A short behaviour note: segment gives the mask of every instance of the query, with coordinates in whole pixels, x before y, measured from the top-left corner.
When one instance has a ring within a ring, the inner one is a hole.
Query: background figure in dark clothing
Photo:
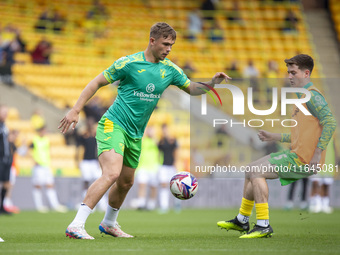
[[[85,197],[87,191],[91,183],[100,177],[102,172],[98,161],[97,152],[97,145],[95,135],[96,137],[96,121],[91,117],[86,119],[86,129],[82,134],[77,136],[77,146],[78,150],[76,154],[83,180],[83,197]],[[104,211],[106,210],[106,196],[103,197],[98,204],[99,210]],[[80,147],[84,148],[83,149],[83,155],[81,159],[79,155],[80,151]]]
[[[0,198],[0,215],[3,214],[11,214],[11,213],[5,210],[3,201],[10,186],[10,181],[9,183],[11,166],[12,164],[13,156],[10,150],[10,146],[8,138],[9,133],[7,128],[5,125],[5,121],[7,117],[8,112],[8,108],[4,105],[0,105],[0,184],[2,184]]]
[[[24,150],[25,151],[26,150],[22,147],[17,148],[16,144],[16,140],[19,134],[19,130],[11,130],[9,133],[8,138],[10,149],[10,150],[12,157],[12,162],[11,166],[10,171],[9,185],[3,202],[4,204],[3,206],[6,211],[14,213],[19,213],[20,209],[16,206],[14,205],[11,197],[13,188],[15,184],[17,171],[15,161],[15,153],[16,155],[18,149],[20,151],[19,152]]]
[[[170,136],[167,124],[162,124],[162,137],[160,140],[158,145],[159,151],[163,153],[163,161],[162,165],[159,170],[159,176],[160,189],[159,193],[160,205],[160,213],[166,213],[169,208],[169,198],[170,194],[169,185],[170,180],[175,173],[176,175],[176,167],[175,169],[176,161],[176,153],[178,145],[176,139]]]
[[[201,6],[201,10],[203,11],[203,16],[205,20],[209,21],[213,21],[214,19],[214,12],[216,9],[214,2],[211,0],[204,0]]]
[[[101,105],[100,100],[98,97],[93,97],[84,107],[84,109],[83,109],[86,116],[86,118],[94,118],[94,119],[97,123],[101,118],[101,116],[105,113],[106,109]]]
[[[309,180],[308,178],[304,178],[302,179],[297,181],[291,184],[290,185],[289,191],[288,194],[288,199],[287,203],[285,207],[286,210],[290,210],[294,207],[294,203],[293,198],[296,187],[298,183],[301,183],[302,185],[301,192],[301,196],[300,209],[305,210],[307,210],[308,206],[308,203],[306,198],[308,185]]]

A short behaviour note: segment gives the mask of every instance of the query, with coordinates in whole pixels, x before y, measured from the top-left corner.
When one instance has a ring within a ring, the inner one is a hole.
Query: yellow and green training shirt
[[[103,74],[109,83],[120,80],[118,87],[118,94],[116,99],[106,112],[105,116],[112,121],[120,126],[133,138],[141,138],[150,117],[157,104],[157,103],[165,89],[170,85],[175,85],[181,89],[188,88],[190,81],[181,69],[168,59],[155,63],[149,62],[145,60],[144,52],[139,52],[119,59],[103,72]]]

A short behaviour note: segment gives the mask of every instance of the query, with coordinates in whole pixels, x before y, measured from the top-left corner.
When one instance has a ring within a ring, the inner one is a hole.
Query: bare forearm
[[[220,84],[224,79],[227,83],[228,79],[232,79],[229,76],[222,72],[219,72],[214,75],[214,76],[211,81],[205,82],[195,82],[191,81],[190,84],[184,91],[190,94],[191,95],[200,95],[206,93],[210,90],[216,85],[214,84]]]
[[[89,82],[80,95],[76,103],[73,108],[77,113],[79,113],[86,103],[96,92],[99,88],[108,84],[107,80],[106,79],[103,74],[99,74],[99,75]]]
[[[213,82],[211,81],[207,82],[192,82],[192,84],[190,86],[190,95],[198,95],[205,94],[206,92],[211,90],[211,88],[213,88],[215,84],[211,83]]]
[[[79,113],[86,103],[96,92],[99,88],[99,85],[97,84],[93,81],[91,81],[84,89],[81,93],[76,103],[73,107],[74,110]]]
[[[281,141],[281,134],[279,133],[272,133],[272,141],[277,141],[277,142]]]

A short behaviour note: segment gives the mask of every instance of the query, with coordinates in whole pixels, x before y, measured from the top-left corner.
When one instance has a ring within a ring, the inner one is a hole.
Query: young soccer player
[[[75,218],[66,230],[66,235],[72,238],[83,239],[95,239],[85,231],[84,226],[87,218],[104,193],[109,189],[109,202],[105,216],[99,227],[100,231],[106,234],[117,237],[133,237],[121,230],[116,221],[121,206],[129,190],[133,184],[135,170],[138,165],[138,161],[141,150],[141,141],[147,122],[164,90],[172,84],[192,95],[199,95],[205,92],[201,88],[207,89],[206,85],[190,81],[180,68],[166,58],[169,54],[176,40],[176,31],[166,23],[157,23],[151,27],[149,42],[146,50],[129,56],[120,58],[110,67],[91,81],[82,92],[77,102],[62,120],[58,128],[65,133],[73,123],[73,130],[78,121],[79,113],[86,103],[96,92],[99,88],[115,81],[120,80],[118,87],[118,95],[112,106],[106,112],[98,123],[97,134],[98,157],[102,170],[102,176],[91,185]],[[222,72],[217,72],[207,85],[212,86],[230,78]]]
[[[138,197],[132,201],[135,207],[140,210],[153,210],[156,208],[157,198],[157,188],[158,184],[157,173],[159,166],[159,150],[154,135],[154,129],[152,126],[148,126],[145,131],[145,134],[143,138],[142,143],[141,154],[138,167],[136,171],[136,181],[138,185]],[[149,195],[148,192],[148,186],[149,188]]]
[[[35,164],[32,170],[33,198],[36,208],[38,212],[44,213],[48,212],[48,207],[43,205],[43,200],[42,196],[43,192],[43,187],[45,187],[46,195],[52,209],[55,211],[63,213],[67,212],[67,208],[59,203],[59,201],[55,187],[53,174],[50,167],[51,163],[50,154],[50,143],[49,139],[47,135],[47,130],[46,126],[42,126],[37,130],[37,134],[33,138],[32,144],[29,146],[32,150],[32,156]]]
[[[294,110],[292,118],[296,120],[298,124],[291,129],[291,134],[282,134],[272,133],[265,131],[260,131],[258,135],[261,141],[272,141],[291,142],[291,150],[270,154],[250,164],[250,167],[255,166],[258,171],[254,170],[245,173],[245,181],[242,201],[239,213],[234,219],[227,221],[220,221],[216,224],[222,228],[229,230],[235,230],[246,233],[239,238],[257,238],[271,236],[273,230],[269,223],[269,216],[268,197],[269,191],[266,179],[273,179],[280,178],[281,185],[286,185],[302,178],[312,175],[317,172],[318,164],[325,163],[325,154],[327,146],[336,128],[336,122],[332,114],[324,97],[318,89],[311,83],[310,78],[314,65],[313,59],[309,56],[304,54],[299,54],[290,59],[285,60],[288,69],[289,79],[292,87],[304,88],[311,92],[311,99],[306,103],[302,105],[313,115],[305,115],[297,108]],[[251,213],[255,202],[257,223],[251,231],[249,231],[249,217]],[[272,167],[279,167],[271,171],[263,171],[264,167],[269,170],[270,165]],[[299,93],[299,98],[305,95]],[[288,171],[282,167],[286,167],[290,170]]]

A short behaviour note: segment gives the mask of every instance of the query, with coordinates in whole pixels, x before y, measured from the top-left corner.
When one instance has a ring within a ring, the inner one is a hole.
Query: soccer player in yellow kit
[[[73,128],[78,123],[79,113],[86,103],[96,92],[99,88],[113,82],[120,80],[117,98],[98,123],[97,134],[98,157],[102,170],[102,176],[91,185],[76,216],[66,230],[66,235],[71,238],[84,239],[95,239],[86,232],[84,225],[87,218],[100,199],[109,190],[109,202],[105,216],[99,227],[100,231],[106,234],[117,237],[133,237],[122,231],[116,221],[119,210],[129,190],[133,184],[135,170],[138,165],[138,161],[141,150],[141,141],[145,128],[154,109],[164,90],[170,85],[174,85],[191,95],[198,95],[205,93],[202,89],[212,88],[214,85],[231,78],[222,72],[216,73],[211,80],[205,84],[190,81],[179,67],[166,58],[175,42],[176,38],[176,31],[166,23],[157,23],[151,27],[149,43],[145,51],[139,52],[129,56],[120,58],[110,67],[100,74],[85,87],[76,103],[62,120],[60,126],[61,132],[65,133],[73,123]]]
[[[257,238],[271,236],[273,232],[272,228],[269,224],[269,214],[268,199],[269,191],[266,179],[274,179],[279,178],[282,185],[286,185],[300,179],[314,174],[325,161],[326,148],[336,128],[336,122],[322,93],[314,86],[310,80],[310,76],[314,66],[314,61],[310,56],[303,54],[299,54],[290,59],[285,60],[288,69],[289,79],[292,87],[304,88],[311,92],[311,99],[303,105],[312,115],[304,115],[296,106],[292,117],[298,124],[291,129],[291,134],[280,134],[263,131],[259,131],[259,138],[263,141],[272,141],[291,142],[291,150],[270,154],[250,164],[250,167],[255,166],[257,170],[246,172],[245,177],[244,189],[242,201],[239,213],[234,219],[227,221],[220,221],[216,224],[222,228],[229,230],[235,230],[245,233],[239,238]],[[249,232],[249,217],[253,208],[255,202],[257,222],[253,229]],[[264,167],[274,169],[271,171],[263,171]],[[298,94],[299,99],[304,95]]]

